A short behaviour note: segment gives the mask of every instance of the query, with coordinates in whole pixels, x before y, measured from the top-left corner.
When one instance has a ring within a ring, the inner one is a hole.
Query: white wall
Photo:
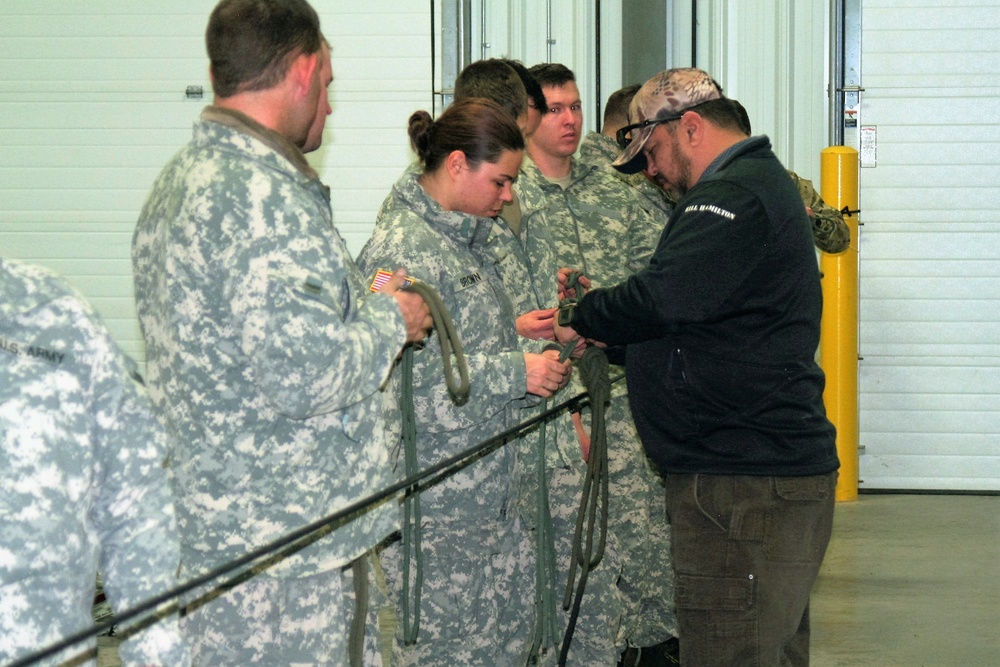
[[[371,233],[377,211],[393,184],[413,158],[407,133],[407,119],[417,109],[433,110],[433,81],[431,65],[431,21],[429,5],[425,0],[366,0],[362,2],[345,2],[341,0],[310,0],[320,13],[324,32],[333,46],[332,57],[335,81],[331,87],[333,113],[327,121],[323,147],[309,157],[324,182],[331,187],[335,223],[355,256]]]
[[[184,99],[186,85],[208,86],[200,39],[210,2],[203,1],[175,2],[170,14],[163,13],[161,3],[112,1],[91,2],[6,0],[0,4],[0,174],[0,254],[44,264],[64,274],[91,299],[106,320],[114,336],[132,355],[140,351],[132,300],[129,253],[131,234],[141,203],[160,166],[190,137],[190,122],[204,103]]]
[[[205,25],[215,0],[2,0],[0,10],[0,255],[44,264],[62,273],[91,300],[125,350],[141,361],[144,355],[134,312],[130,259],[131,234],[145,195],[163,164],[190,138],[192,121],[211,99],[203,40]],[[419,108],[431,108],[430,15],[424,0],[367,0],[363,3],[313,0],[333,49],[332,115],[328,121],[324,149],[309,156],[332,191],[334,219],[355,253],[370,233],[376,210],[396,177],[411,159],[405,127],[408,114]],[[207,96],[200,100],[185,99],[184,90],[191,85],[203,86]]]

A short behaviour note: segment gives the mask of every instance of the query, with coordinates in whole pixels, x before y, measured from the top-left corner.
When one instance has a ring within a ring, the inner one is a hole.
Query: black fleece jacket
[[[825,378],[814,359],[819,337],[822,296],[810,225],[801,198],[765,137],[755,137],[741,143],[713,172],[704,174],[673,211],[648,268],[613,287],[593,290],[579,301],[570,323],[580,334],[623,348],[633,416],[647,453],[663,472],[741,475],[803,476],[828,473],[838,468],[834,428],[826,417],[822,396]]]

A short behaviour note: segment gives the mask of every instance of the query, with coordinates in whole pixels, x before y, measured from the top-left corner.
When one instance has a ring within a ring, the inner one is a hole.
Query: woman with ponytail
[[[380,269],[405,265],[410,276],[432,286],[441,296],[461,339],[469,369],[470,391],[467,401],[457,405],[445,387],[441,350],[436,336],[413,352],[412,397],[416,431],[416,462],[421,470],[515,426],[519,407],[554,393],[568,381],[569,364],[559,362],[557,352],[529,353],[520,351],[511,300],[496,271],[496,260],[486,243],[495,218],[510,196],[523,157],[524,141],[510,114],[491,101],[469,97],[453,104],[435,121],[423,110],[409,118],[409,136],[422,168],[408,170],[397,182],[380,209],[373,235],[360,254],[359,264],[370,276]],[[390,590],[395,595],[402,632],[404,615],[418,614],[416,636],[397,636],[395,652],[401,665],[524,664],[533,611],[511,612],[533,580],[533,570],[517,560],[526,531],[520,526],[516,504],[518,480],[516,447],[504,446],[482,457],[460,471],[420,490],[419,548],[410,553],[409,573],[402,570],[405,545],[397,540],[381,552]],[[414,560],[422,573],[418,608],[405,611],[401,594],[405,577],[410,577],[408,598],[412,598]],[[397,391],[402,392],[399,368],[393,374]]]

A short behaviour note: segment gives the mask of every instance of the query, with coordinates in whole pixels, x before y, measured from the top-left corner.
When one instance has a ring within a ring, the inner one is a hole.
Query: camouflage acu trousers
[[[398,631],[393,654],[393,667],[404,667],[412,665],[450,667],[457,665],[495,665],[499,667],[523,665],[533,617],[531,608],[521,608],[526,589],[531,587],[533,571],[520,565],[524,535],[517,517],[491,522],[446,521],[433,519],[425,515],[422,525],[421,550],[423,579],[417,642],[405,647]],[[402,628],[402,543],[395,540],[379,552],[389,590],[395,599],[399,627]]]

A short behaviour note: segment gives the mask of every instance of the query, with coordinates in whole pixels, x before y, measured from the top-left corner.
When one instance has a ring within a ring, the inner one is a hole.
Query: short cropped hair
[[[239,93],[273,88],[284,79],[294,58],[301,54],[311,55],[321,50],[322,40],[319,16],[306,0],[221,0],[211,13],[206,31],[206,44],[212,76],[213,91],[219,98],[227,98]]]
[[[575,82],[575,75],[570,69],[563,65],[558,63],[542,63],[533,66],[528,70],[542,88],[549,87],[559,87],[571,82]]]
[[[462,70],[455,82],[454,91],[454,101],[470,98],[480,98],[487,99],[499,105],[510,114],[514,120],[527,112],[527,95],[524,85],[514,69],[503,60],[494,58],[473,62]]]
[[[693,109],[701,116],[721,129],[738,131],[747,134],[749,129],[749,117],[742,118],[737,108],[730,99],[723,97],[718,99],[710,100],[696,105]]]
[[[729,98],[740,120],[741,128],[745,134],[752,135],[752,128],[748,113],[743,105],[739,101]]]
[[[609,95],[604,111],[603,120],[605,124],[627,125],[629,116],[629,106],[633,98],[641,87],[641,84],[632,84],[616,91]]]

